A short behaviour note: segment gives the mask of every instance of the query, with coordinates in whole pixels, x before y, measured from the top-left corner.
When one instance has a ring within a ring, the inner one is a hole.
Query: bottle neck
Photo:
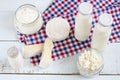
[[[104,26],[102,27],[107,27],[111,28],[111,25],[105,25],[101,23],[98,21],[99,25]]]

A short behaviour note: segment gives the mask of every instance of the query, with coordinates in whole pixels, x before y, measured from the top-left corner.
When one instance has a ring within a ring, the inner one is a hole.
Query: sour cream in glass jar
[[[20,6],[16,11],[14,19],[14,23],[15,27],[17,30],[18,31],[21,33],[26,34],[31,34],[35,33],[41,29],[39,28],[41,28],[43,23],[42,16],[41,14],[35,6],[30,4],[27,4]]]

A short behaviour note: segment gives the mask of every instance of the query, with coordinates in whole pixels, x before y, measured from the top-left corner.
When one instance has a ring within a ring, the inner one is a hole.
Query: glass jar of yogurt
[[[103,60],[102,54],[93,49],[89,50],[86,50],[82,53],[81,54],[78,58],[77,65],[77,67],[79,71],[80,75],[82,75],[84,77],[92,77],[99,74],[103,68],[104,65]]]
[[[17,31],[19,31],[20,33],[27,34],[31,34],[35,33],[40,30],[40,29],[42,26],[43,22],[42,15],[41,14],[35,6],[30,4],[26,4],[21,6],[16,10],[14,20],[15,29],[16,27]]]

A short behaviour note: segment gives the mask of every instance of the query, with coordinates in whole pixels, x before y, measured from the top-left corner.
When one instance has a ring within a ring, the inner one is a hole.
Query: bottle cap
[[[14,46],[12,47],[10,47],[7,52],[8,56],[12,58],[15,58],[18,54],[18,49]]]
[[[91,4],[87,2],[84,2],[80,4],[79,7],[79,11],[83,14],[91,14],[92,12],[92,5]]]
[[[113,20],[112,15],[110,14],[104,13],[100,15],[99,18],[99,23],[105,26],[110,26],[112,24]]]

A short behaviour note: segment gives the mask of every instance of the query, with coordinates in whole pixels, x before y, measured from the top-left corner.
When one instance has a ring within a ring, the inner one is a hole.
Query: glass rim
[[[36,8],[37,7],[32,4],[24,4],[20,6],[16,9],[15,13],[15,17],[14,15],[15,19],[16,21],[17,19],[17,23],[18,22],[25,25],[31,24],[38,20],[40,16],[41,12],[40,14],[39,10]],[[37,13],[38,13],[37,17],[34,21],[27,23],[23,23],[18,20],[16,16],[17,11],[19,11],[19,9],[20,9],[25,6],[30,6],[36,9]]]

